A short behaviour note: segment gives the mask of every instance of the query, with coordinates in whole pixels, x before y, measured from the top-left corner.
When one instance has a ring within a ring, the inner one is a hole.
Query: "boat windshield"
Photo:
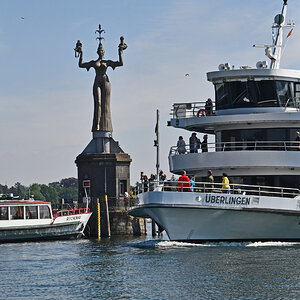
[[[238,81],[218,83],[215,84],[216,110],[235,108],[256,107],[298,107],[298,102],[295,100],[299,98],[300,84],[288,81],[276,80],[263,80],[259,81],[250,80],[246,81]]]

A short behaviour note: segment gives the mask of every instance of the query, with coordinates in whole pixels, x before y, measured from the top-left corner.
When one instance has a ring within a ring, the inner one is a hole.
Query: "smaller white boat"
[[[89,208],[63,209],[59,210],[52,210],[50,202],[36,201],[32,199],[26,200],[12,199],[0,200],[0,242],[10,242],[27,241],[40,240],[63,239],[76,238],[81,236],[92,213],[90,212]]]

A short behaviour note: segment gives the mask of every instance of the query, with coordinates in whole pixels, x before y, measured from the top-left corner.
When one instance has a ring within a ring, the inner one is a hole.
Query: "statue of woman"
[[[94,107],[94,114],[93,121],[92,132],[99,131],[105,131],[112,132],[112,127],[110,107],[110,100],[111,86],[108,77],[106,73],[108,67],[111,67],[113,70],[117,67],[123,66],[122,51],[128,47],[124,42],[124,38],[121,36],[121,42],[118,49],[119,57],[119,61],[104,60],[104,50],[100,39],[99,46],[97,52],[98,56],[99,56],[97,60],[92,60],[89,62],[83,62],[83,52],[81,43],[77,52],[79,52],[79,64],[78,64],[80,68],[86,68],[88,72],[91,67],[95,69],[96,74],[93,87]]]

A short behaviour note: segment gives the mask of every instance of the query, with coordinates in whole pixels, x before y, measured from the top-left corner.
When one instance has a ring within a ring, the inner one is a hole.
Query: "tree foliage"
[[[78,182],[76,178],[70,177],[72,178],[66,178],[56,182],[49,183],[48,185],[44,184],[33,183],[28,187],[24,186],[19,182],[15,183],[14,186],[10,187],[0,184],[0,194],[12,194],[22,199],[28,199],[30,194],[30,197],[34,197],[34,199],[44,201],[48,201],[54,204],[58,204],[62,198],[66,202],[71,203],[78,200]]]

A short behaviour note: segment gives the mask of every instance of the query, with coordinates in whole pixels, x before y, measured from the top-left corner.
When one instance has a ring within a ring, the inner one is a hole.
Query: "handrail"
[[[300,145],[299,141],[243,141],[239,142],[231,142],[211,143],[207,143],[207,149],[209,152],[230,151],[289,151],[296,151],[300,150]],[[182,154],[183,151],[178,152],[177,146],[172,146],[170,149],[169,155],[175,155]],[[193,153],[194,149],[194,145],[186,144],[185,149],[185,153]],[[196,152],[201,152],[201,147]]]
[[[196,181],[192,191],[190,187],[181,186],[187,183],[186,182],[172,181],[166,181],[158,183],[155,181],[151,182],[152,186],[149,186],[149,182],[139,183],[135,188],[135,195],[136,195],[150,191],[180,192],[209,193],[221,193],[225,191],[222,189],[223,183],[209,182],[198,182]],[[238,184],[230,183],[230,194],[252,195],[263,196],[269,196],[284,197],[293,198],[300,195],[300,190],[296,188],[277,187],[271,186],[250,185],[244,184]]]
[[[174,119],[185,118],[199,117],[203,117],[208,115],[207,111],[205,110],[205,106],[206,102],[204,101],[201,101],[197,102],[190,102],[174,103],[170,114]],[[290,97],[286,102],[284,106],[278,106],[276,107],[280,107],[286,111],[289,108],[296,108],[298,112],[300,108],[300,97]],[[214,101],[212,110],[214,115],[215,109],[216,111],[216,105]],[[273,101],[271,100],[267,100],[263,102]]]
[[[55,218],[61,216],[74,215],[79,214],[88,213],[90,212],[90,208],[76,208],[72,209],[55,209],[54,208],[53,213],[55,213]]]
[[[174,118],[179,118],[196,117],[205,116],[209,115],[209,112],[205,110],[205,108],[206,102],[203,101],[201,102],[178,103],[174,103],[170,115]],[[214,102],[213,104],[212,110],[214,114],[215,108]]]

